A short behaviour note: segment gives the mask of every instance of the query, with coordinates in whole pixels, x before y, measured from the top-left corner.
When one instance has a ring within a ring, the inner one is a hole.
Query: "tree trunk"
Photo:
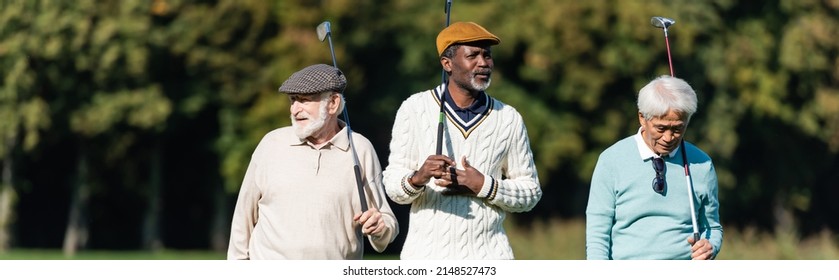
[[[159,140],[156,140],[151,154],[149,187],[148,198],[148,205],[145,211],[142,235],[142,245],[145,250],[156,251],[163,249],[163,243],[160,234],[160,220],[162,208],[161,188],[162,182],[162,174],[161,145]]]
[[[797,233],[797,227],[792,211],[788,209],[788,207],[785,199],[789,196],[785,195],[788,193],[786,190],[782,190],[778,189],[773,202],[772,208],[775,225],[776,234],[783,233]]]
[[[10,248],[11,242],[11,225],[14,218],[14,203],[16,199],[13,184],[13,168],[12,149],[15,145],[14,138],[8,140],[5,148],[6,152],[4,155],[2,167],[2,181],[0,181],[0,254],[6,251]]]
[[[66,256],[74,256],[77,250],[85,248],[88,238],[87,216],[86,209],[89,201],[90,187],[88,179],[88,167],[86,151],[83,147],[79,153],[77,169],[77,180],[73,185],[73,189],[71,195],[71,199],[68,223],[66,228],[63,246],[63,251]]]

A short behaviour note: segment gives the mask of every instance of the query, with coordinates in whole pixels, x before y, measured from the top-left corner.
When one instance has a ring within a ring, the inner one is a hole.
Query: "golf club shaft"
[[[327,37],[330,48],[330,51],[333,63],[333,67],[338,68],[337,61],[333,47],[333,45],[331,36],[331,32],[330,30]],[[346,111],[344,111],[345,116],[346,118]],[[349,122],[347,122],[347,123],[349,127]],[[345,108],[346,110],[346,105]]]
[[[684,141],[682,138],[681,145],[681,152],[684,163],[684,167],[686,182],[688,196],[692,223],[694,240],[696,242],[699,240],[700,236],[698,229],[696,217],[696,209],[694,205],[694,194],[690,172],[686,154],[686,146]]]
[[[445,114],[444,109],[445,97],[445,93],[447,89],[446,72],[444,68],[441,72],[441,82],[443,85],[441,94],[440,99],[440,103],[439,120],[437,130],[437,145],[435,151],[436,155],[442,155],[443,134],[444,130]],[[444,12],[446,13],[446,27],[448,27],[450,23],[451,8],[452,0],[447,0],[445,4]]]
[[[368,210],[366,195],[364,190],[361,172],[359,162],[352,135],[352,131],[348,114],[348,109],[345,103],[342,113],[346,125],[347,133],[350,149],[351,149],[354,166],[353,167],[358,192],[360,201],[361,211],[362,213]],[[334,50],[331,33],[331,28],[329,23],[325,21],[326,31],[326,38],[328,42],[333,63],[333,67],[338,69],[337,61]],[[344,97],[343,103],[346,102]],[[343,97],[343,90],[341,93]]]
[[[452,0],[446,0],[444,11],[446,15],[446,22],[445,27],[448,27],[450,24],[450,20],[451,8]],[[442,83],[446,83],[446,74],[445,70],[441,70],[441,77]]]
[[[664,28],[664,32],[665,36],[666,47],[668,58],[668,59],[670,74],[671,77],[675,77],[674,72],[671,55],[669,40],[669,37],[667,33],[667,28]]]
[[[361,204],[361,209],[362,213],[367,211],[368,207],[367,203],[366,196],[363,185],[361,172],[357,154],[354,144],[352,136],[352,132],[348,115],[346,103],[343,110],[343,116],[345,120],[347,128],[347,135],[349,140],[349,144],[351,149],[354,163],[354,170],[356,182],[357,187]]]
[[[444,109],[446,99],[447,85],[447,77],[445,69],[441,69],[442,90],[440,97],[440,106],[439,119],[437,133],[437,138],[436,155],[442,155],[443,142],[443,138],[445,119],[446,119]],[[445,7],[444,11],[446,15],[446,20],[444,29],[450,25],[451,8],[452,0],[446,0]],[[442,192],[445,194],[450,194],[452,193],[451,189],[447,188]],[[452,172],[453,176],[452,181],[454,185],[458,185],[456,179],[454,176],[455,173]]]

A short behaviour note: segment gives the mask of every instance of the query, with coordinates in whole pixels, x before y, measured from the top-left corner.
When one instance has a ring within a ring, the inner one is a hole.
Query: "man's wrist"
[[[416,184],[413,179],[417,171],[413,171],[407,178],[408,183],[413,187],[416,189],[420,189],[426,186],[424,185],[426,184]]]
[[[425,186],[418,186],[414,185],[411,179],[416,172],[415,171],[410,174],[406,175],[402,180],[401,182],[401,186],[404,192],[410,196],[416,196],[423,192]]]

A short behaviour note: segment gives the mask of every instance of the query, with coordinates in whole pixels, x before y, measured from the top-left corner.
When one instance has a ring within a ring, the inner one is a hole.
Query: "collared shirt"
[[[259,144],[253,155],[241,187],[232,222],[230,245],[228,252],[228,259],[362,259],[364,245],[359,243],[356,224],[352,219],[355,214],[362,213],[354,171],[354,164],[345,127],[326,144],[319,148],[305,139],[301,140],[296,136],[292,127],[284,127],[268,133]],[[381,181],[381,167],[375,152],[369,141],[359,134],[353,133],[353,140],[357,153],[369,207],[379,208],[386,227],[383,236],[369,238],[374,249],[380,252],[390,243],[398,232],[396,219],[386,200]]]
[[[466,123],[470,122],[474,118],[479,115],[485,112],[487,108],[488,100],[486,93],[482,91],[472,104],[464,108],[458,107],[452,98],[450,93],[446,89],[446,103],[450,104],[453,111]]]

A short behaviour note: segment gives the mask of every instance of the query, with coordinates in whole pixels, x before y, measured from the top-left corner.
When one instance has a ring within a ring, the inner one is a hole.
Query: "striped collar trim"
[[[481,123],[486,120],[492,111],[492,107],[494,106],[494,99],[489,96],[485,93],[483,93],[485,98],[482,98],[483,102],[487,103],[483,112],[478,113],[475,117],[468,121],[461,119],[448,102],[445,102],[444,111],[447,118],[461,133],[465,140]],[[441,100],[444,100],[443,94],[448,93],[445,87],[446,84],[442,84],[432,90],[434,100],[438,105],[441,104]]]

